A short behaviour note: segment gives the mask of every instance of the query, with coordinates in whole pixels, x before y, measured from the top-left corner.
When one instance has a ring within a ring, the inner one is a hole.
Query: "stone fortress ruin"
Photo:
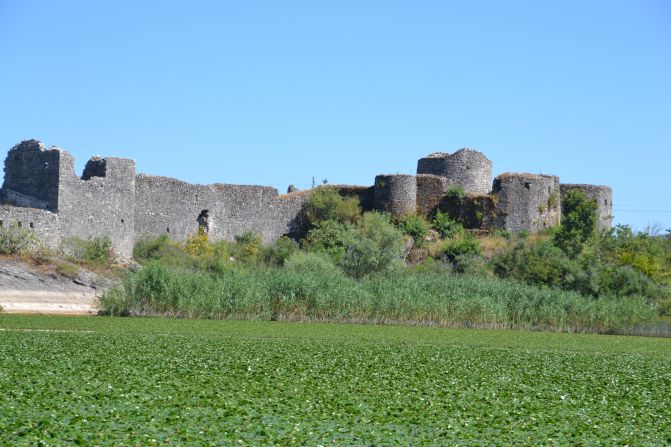
[[[10,150],[5,161],[3,186],[0,190],[0,225],[30,228],[48,247],[57,249],[64,239],[72,237],[83,239],[109,237],[119,260],[130,260],[134,243],[142,237],[165,235],[182,242],[202,226],[212,240],[230,239],[249,230],[259,233],[267,243],[285,235],[296,237],[303,231],[303,205],[309,195],[304,190],[282,195],[273,187],[222,184],[198,185],[166,177],[136,174],[134,160],[93,157],[87,162],[81,177],[75,174],[73,155],[56,147],[48,149],[38,140],[25,140]],[[466,228],[477,230],[503,229],[511,232],[528,231],[532,233],[561,223],[561,198],[571,189],[580,189],[588,199],[596,200],[599,229],[610,228],[612,217],[612,190],[604,185],[561,184],[556,176],[520,173],[504,173],[492,180],[492,162],[481,153],[470,149],[461,149],[452,154],[436,152],[418,161],[416,175],[397,174],[376,176],[373,186],[334,185],[342,195],[357,195],[364,210],[388,211],[395,217],[416,213],[430,217],[439,209],[462,221]]]

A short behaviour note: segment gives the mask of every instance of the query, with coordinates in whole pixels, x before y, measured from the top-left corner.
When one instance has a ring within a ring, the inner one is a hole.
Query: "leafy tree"
[[[351,235],[354,231],[352,228],[334,220],[325,220],[318,226],[311,229],[302,241],[302,247],[310,252],[327,253],[336,262],[340,261],[345,252],[347,241],[351,239]]]
[[[554,237],[555,244],[571,257],[576,257],[582,250],[586,242],[596,234],[596,223],[597,219],[596,214],[597,206],[596,201],[587,199],[582,191],[578,190],[569,190],[562,202],[562,222]]]
[[[323,221],[333,220],[345,223],[353,223],[359,220],[361,212],[359,202],[359,198],[355,196],[351,197],[343,198],[335,187],[321,186],[312,191],[305,205],[305,216],[312,227],[319,226]]]
[[[345,273],[356,278],[361,278],[370,274],[383,272],[391,270],[394,265],[402,262],[404,251],[403,235],[392,223],[389,215],[385,213],[369,212],[364,214],[362,219],[355,232],[351,232],[346,243],[346,248],[340,263]]]

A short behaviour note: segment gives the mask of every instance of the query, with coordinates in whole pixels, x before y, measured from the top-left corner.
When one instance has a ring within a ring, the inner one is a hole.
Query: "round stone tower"
[[[396,174],[394,175],[379,175],[375,177],[374,194],[374,199],[375,207],[383,211],[390,212],[394,218],[398,218],[404,215],[416,213],[416,195],[417,189],[415,175]]]
[[[445,177],[452,181],[453,184],[461,186],[467,193],[486,194],[490,192],[492,181],[492,162],[481,152],[466,148],[463,148],[452,154],[440,152],[433,153],[418,161],[417,174],[430,174]]]

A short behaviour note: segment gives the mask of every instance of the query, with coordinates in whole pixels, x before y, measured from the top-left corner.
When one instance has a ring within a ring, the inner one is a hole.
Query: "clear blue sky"
[[[615,221],[643,229],[649,222],[671,228],[671,3],[665,0],[597,1],[339,1],[335,2],[253,1],[56,1],[0,0],[0,158],[21,139],[32,138],[67,149],[77,157],[78,170],[92,154],[135,158],[139,172],[170,176],[198,183],[216,182],[273,185],[283,192],[290,183],[309,188],[312,176],[334,183],[372,184],[376,173],[414,173],[417,159],[428,153],[470,147],[483,151],[494,163],[494,175],[507,171],[538,172],[560,175],[562,182],[607,184],[614,188]]]

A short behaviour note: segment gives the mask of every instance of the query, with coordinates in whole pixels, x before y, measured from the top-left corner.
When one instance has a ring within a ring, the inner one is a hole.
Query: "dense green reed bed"
[[[253,322],[145,319],[0,316],[0,445],[312,445],[525,445],[626,445],[668,445],[671,441],[671,340],[665,339],[507,331],[488,331],[409,327]]]
[[[358,280],[346,276],[334,268],[230,269],[214,274],[179,269],[156,262],[149,264],[139,272],[127,275],[122,285],[107,293],[101,303],[102,308],[113,314],[180,316],[194,318],[389,323],[403,323],[457,327],[516,328],[520,329],[533,328],[577,332],[625,332],[631,327],[654,320],[656,313],[641,297],[586,297],[574,292],[526,285],[506,280],[464,275],[399,272],[394,275],[377,275]]]

